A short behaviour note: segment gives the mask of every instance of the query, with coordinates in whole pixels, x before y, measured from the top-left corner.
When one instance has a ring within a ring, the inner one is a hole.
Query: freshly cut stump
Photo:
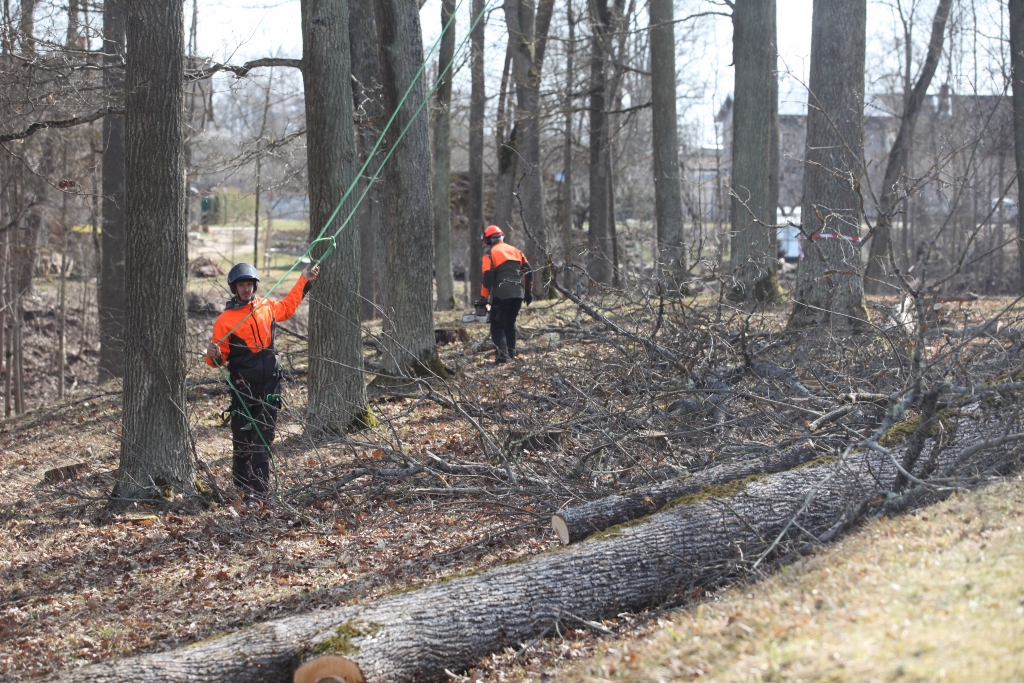
[[[851,454],[845,461],[817,464],[768,475],[747,478],[731,487],[727,496],[710,496],[664,509],[638,524],[621,526],[584,542],[485,571],[369,602],[267,622],[184,648],[67,670],[48,679],[80,683],[147,682],[176,683],[288,683],[298,667],[321,654],[347,659],[367,683],[406,683],[445,680],[445,669],[463,672],[487,654],[518,646],[552,630],[555,625],[593,621],[671,601],[701,596],[708,589],[747,572],[759,557],[770,563],[842,532],[851,510],[895,487],[896,471],[891,458],[870,452]],[[962,446],[979,441],[979,429],[966,429],[966,420],[959,424],[955,443],[943,450],[938,465],[943,467],[965,453]],[[973,476],[994,466],[977,458],[958,472]]]
[[[364,679],[358,668],[347,658],[335,655],[323,655],[307,661],[296,670],[293,679],[293,683],[363,683]]]
[[[552,516],[552,526],[563,545],[579,542],[591,535],[617,525],[632,521],[654,513],[670,503],[691,496],[711,497],[729,493],[721,487],[748,477],[779,472],[803,465],[820,457],[809,445],[801,444],[787,450],[760,458],[723,464],[689,476],[670,480],[651,487],[630,493],[610,496],[559,512]]]

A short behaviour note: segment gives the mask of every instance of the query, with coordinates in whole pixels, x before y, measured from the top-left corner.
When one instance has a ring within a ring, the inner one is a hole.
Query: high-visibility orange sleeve
[[[492,269],[492,262],[489,254],[484,254],[482,262],[482,275]],[[482,282],[481,287],[481,297],[485,299],[489,298],[489,289]]]
[[[293,316],[303,298],[305,285],[308,281],[304,276],[300,275],[299,279],[289,292],[287,296],[280,301],[272,303],[276,321],[284,321]]]
[[[229,338],[229,334],[231,330],[231,322],[226,316],[221,315],[214,324],[212,342],[217,343],[221,353],[220,365],[225,365],[227,361],[230,351]],[[206,360],[207,364],[212,367],[217,367],[218,363],[213,360],[208,354]]]

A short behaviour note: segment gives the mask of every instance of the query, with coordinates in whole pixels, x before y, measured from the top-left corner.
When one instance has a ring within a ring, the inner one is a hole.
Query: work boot
[[[517,357],[517,353],[515,347],[509,347],[508,350],[508,357],[514,361]]]
[[[496,349],[495,364],[503,364],[507,362],[508,358],[508,351],[507,347],[503,346],[497,346]]]

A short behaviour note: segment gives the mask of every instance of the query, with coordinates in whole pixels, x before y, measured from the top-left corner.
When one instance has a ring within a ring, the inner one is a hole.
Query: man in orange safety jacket
[[[483,280],[480,299],[476,302],[476,306],[483,306],[490,300],[491,305],[490,320],[491,336],[496,348],[496,364],[504,363],[510,358],[516,358],[516,319],[524,301],[528,306],[533,300],[533,277],[530,265],[523,252],[504,242],[504,233],[495,224],[487,227],[482,237],[486,251],[482,258]]]
[[[287,320],[293,315],[319,273],[320,265],[305,268],[298,280],[283,300],[275,302],[255,295],[260,278],[257,269],[248,263],[238,263],[228,273],[228,283],[233,295],[214,324],[213,339],[207,349],[206,362],[212,366],[226,365],[232,385],[230,414],[233,448],[233,480],[244,492],[262,494],[268,490],[270,470],[270,445],[275,438],[277,413],[281,406],[281,387],[280,364],[275,345],[276,322]]]

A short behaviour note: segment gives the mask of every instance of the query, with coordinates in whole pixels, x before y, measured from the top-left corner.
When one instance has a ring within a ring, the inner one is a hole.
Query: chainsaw
[[[462,316],[462,322],[466,323],[481,322],[489,322],[490,308],[490,303],[481,305],[477,305],[474,312],[466,314]]]

